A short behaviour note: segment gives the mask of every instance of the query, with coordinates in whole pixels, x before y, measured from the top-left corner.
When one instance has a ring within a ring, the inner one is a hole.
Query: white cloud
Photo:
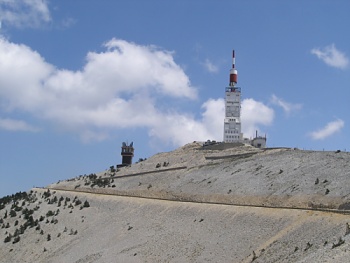
[[[28,124],[24,121],[20,120],[16,120],[5,118],[0,118],[0,130],[15,131],[24,131],[35,132],[39,130],[39,129],[33,126]]]
[[[173,145],[180,146],[193,141],[203,141],[209,138],[213,138],[201,121],[196,121],[192,115],[186,114],[179,114],[175,113],[173,114],[166,114],[159,117],[162,117],[161,121],[155,123],[155,125],[150,129],[149,133],[150,137],[155,137],[159,139],[164,143],[169,143]]]
[[[150,129],[149,136],[157,138],[165,142],[170,142],[174,145],[180,146],[193,141],[205,141],[209,139],[212,140],[222,141],[223,132],[224,110],[224,103],[223,99],[210,99],[201,105],[203,110],[200,120],[196,120],[193,115],[187,114],[172,113],[157,115],[156,119],[160,118],[162,120],[155,122],[154,126]]]
[[[271,102],[276,105],[281,107],[284,110],[286,114],[290,114],[293,110],[294,111],[298,110],[302,108],[302,105],[300,104],[294,104],[287,102],[273,94],[271,97]]]
[[[311,138],[315,140],[321,140],[326,138],[340,131],[344,126],[344,121],[340,119],[337,119],[337,120],[327,123],[328,124],[324,127],[316,131],[310,133]]]
[[[208,59],[207,58],[203,64],[202,62],[202,64],[207,71],[211,73],[215,73],[218,72],[219,68]]]
[[[202,109],[204,109],[204,112],[202,114],[202,122],[203,124],[211,135],[211,137],[207,138],[203,138],[205,139],[209,139],[213,140],[222,141],[223,137],[224,119],[224,113],[225,115],[224,108],[225,106],[224,99],[209,99],[202,105]]]
[[[69,18],[64,18],[61,22],[60,26],[62,27],[60,28],[68,28],[72,26],[77,23],[77,20],[71,17],[67,17]]]
[[[348,66],[349,62],[349,60],[344,53],[340,51],[336,48],[334,44],[321,48],[315,48],[311,50],[311,53],[315,55],[324,62],[328,65],[337,68],[344,69]]]
[[[47,0],[0,0],[0,19],[3,23],[12,25],[18,27],[38,27],[43,23],[47,23],[51,21],[51,17],[50,12],[48,6]]]
[[[260,131],[259,126],[264,125],[262,126],[267,126],[272,124],[274,117],[274,111],[270,108],[262,103],[250,98],[251,99],[244,99],[242,102],[242,113],[241,111],[242,130],[245,137],[249,138],[254,136],[256,130]]]
[[[158,109],[157,100],[174,100],[178,98],[195,99],[197,95],[197,91],[190,83],[189,79],[180,66],[176,64],[173,58],[173,53],[153,46],[142,46],[122,40],[113,39],[105,44],[106,50],[100,53],[91,52],[87,54],[85,66],[79,71],[60,70],[49,64],[37,53],[26,46],[12,43],[4,39],[0,39],[0,107],[9,112],[16,110],[26,112],[37,118],[43,119],[55,124],[58,128],[79,134],[83,140],[95,139],[100,140],[105,139],[111,130],[115,129],[133,127],[145,127],[151,129],[155,127],[161,127],[162,120],[177,118],[176,122],[183,123],[189,118],[186,114],[163,112]]]

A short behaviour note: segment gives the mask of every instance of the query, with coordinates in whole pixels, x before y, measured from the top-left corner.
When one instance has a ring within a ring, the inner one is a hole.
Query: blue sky
[[[271,147],[297,147],[302,149],[327,150],[350,150],[349,128],[350,68],[349,62],[350,54],[350,2],[346,0],[328,1],[235,1],[231,0],[175,1],[99,1],[0,0],[0,196],[84,174],[101,171],[120,162],[120,146],[123,141],[135,142],[135,161],[163,151],[169,151],[189,142],[211,139],[222,141],[224,112],[224,89],[228,85],[232,48],[236,53],[236,67],[238,71],[238,84],[242,89],[242,124],[245,137],[252,137],[255,130],[267,135],[267,144]]]

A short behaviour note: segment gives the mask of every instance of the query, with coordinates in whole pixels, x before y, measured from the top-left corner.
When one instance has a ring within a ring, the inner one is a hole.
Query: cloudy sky
[[[135,143],[135,161],[162,151],[169,151],[190,142],[211,139],[222,141],[224,112],[224,89],[228,85],[232,48],[236,53],[236,67],[238,71],[238,83],[242,90],[242,123],[244,136],[250,138],[257,130],[268,138],[267,143],[270,147],[297,147],[301,149],[326,150],[350,150],[349,105],[350,91],[350,36],[347,32],[350,24],[350,2],[346,0],[296,1],[234,1],[230,0],[178,1],[151,0],[111,1],[0,0],[0,196],[28,189],[82,174],[101,171],[120,162],[120,146],[123,141]]]

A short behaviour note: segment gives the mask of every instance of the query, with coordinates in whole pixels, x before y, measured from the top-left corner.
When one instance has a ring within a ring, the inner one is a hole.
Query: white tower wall
[[[241,101],[241,92],[240,88],[228,87],[225,93],[225,108],[224,131],[224,142],[241,142],[243,138],[241,131],[241,121],[240,117]]]

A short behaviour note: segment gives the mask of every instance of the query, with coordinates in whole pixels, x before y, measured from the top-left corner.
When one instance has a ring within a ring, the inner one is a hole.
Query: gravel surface
[[[32,189],[30,201],[6,204],[0,212],[0,262],[71,262],[75,263],[108,262],[347,262],[350,248],[350,215],[325,212],[290,209],[236,206],[227,204],[257,205],[296,208],[324,207],[333,209],[346,208],[349,201],[350,154],[343,152],[316,152],[293,149],[274,149],[262,150],[247,146],[232,146],[222,150],[203,148],[196,142],[168,153],[160,153],[140,163],[121,169],[117,172],[105,171],[96,174],[98,181],[87,175],[61,181],[47,187],[56,189]],[[38,221],[36,226],[28,225],[18,242],[14,243],[14,234],[21,225],[29,224],[23,212],[25,208],[33,211],[32,222]],[[8,213],[16,207],[19,211],[12,218]],[[10,233],[12,237],[11,242],[3,242]],[[135,176],[130,175],[151,171],[159,171]],[[213,202],[222,204],[209,204],[205,202]],[[72,191],[90,191],[90,193]],[[90,205],[84,208],[86,202]]]

